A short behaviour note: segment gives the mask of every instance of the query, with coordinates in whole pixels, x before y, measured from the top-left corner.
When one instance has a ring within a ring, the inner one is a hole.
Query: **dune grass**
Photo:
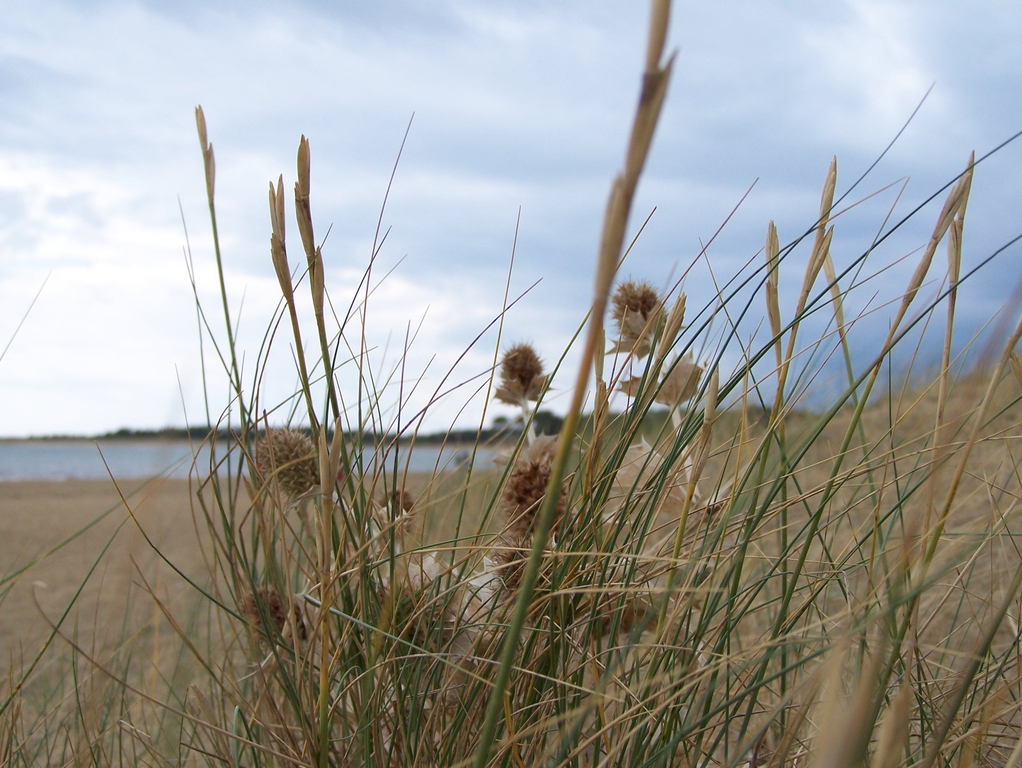
[[[563,428],[556,439],[536,435],[531,423],[561,365],[548,372],[528,344],[497,351],[487,396],[521,408],[526,427],[501,468],[408,476],[392,443],[364,446],[364,434],[396,435],[406,428],[380,395],[395,372],[374,369],[363,331],[372,268],[354,296],[332,299],[311,213],[310,144],[300,140],[294,206],[303,253],[296,268],[287,252],[284,178],[269,187],[271,253],[283,300],[247,375],[241,362],[216,229],[214,156],[201,109],[196,110],[226,331],[196,302],[203,343],[213,346],[234,399],[222,419],[233,437],[211,430],[213,466],[195,468],[194,536],[208,567],[187,610],[163,604],[139,571],[139,589],[152,617],[113,650],[94,648],[63,626],[53,632],[67,653],[42,676],[26,663],[0,698],[1,764],[308,766],[362,765],[783,766],[1019,765],[1022,761],[1018,515],[1021,361],[1014,353],[1022,322],[985,366],[966,370],[953,337],[965,218],[975,159],[940,194],[946,199],[882,339],[862,339],[844,309],[886,264],[888,235],[924,210],[888,222],[875,242],[838,272],[830,250],[836,220],[837,163],[831,165],[808,229],[786,245],[770,222],[761,256],[700,306],[677,290],[663,297],[647,282],[618,280],[632,203],[674,62],[662,59],[670,3],[655,2],[639,103],[623,170],[612,186],[596,267],[593,304],[576,337],[583,350]],[[286,403],[263,403],[260,385],[270,349],[290,334],[299,386]],[[943,328],[942,362],[931,376],[892,372],[931,328]],[[842,360],[847,379],[824,408],[806,394],[830,359]],[[743,343],[737,318],[765,314],[764,331]],[[301,324],[297,290],[311,291],[312,325]],[[781,282],[801,285],[794,307],[780,306]],[[805,337],[808,316],[831,317],[818,337]],[[341,385],[340,367],[357,371],[355,386]],[[789,265],[806,254],[802,275]]]

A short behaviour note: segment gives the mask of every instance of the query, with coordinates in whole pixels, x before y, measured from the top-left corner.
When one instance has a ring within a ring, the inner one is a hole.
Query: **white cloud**
[[[923,9],[914,9],[896,2],[872,0],[854,0],[848,3],[849,11],[840,21],[805,26],[802,33],[803,49],[808,56],[803,87],[815,95],[802,106],[813,110],[812,114],[804,113],[803,118],[818,132],[867,154],[884,145],[904,123],[909,108],[916,104],[934,82],[937,73],[927,67],[916,36]],[[928,112],[947,118],[946,92],[937,91],[929,101]]]
[[[244,302],[242,341],[250,371],[279,294],[268,259],[266,185],[281,172],[290,189],[299,134],[310,136],[313,150],[313,211],[319,237],[333,225],[324,253],[333,297],[341,305],[365,267],[388,178],[409,116],[416,115],[383,222],[391,229],[375,274],[405,259],[372,298],[369,333],[381,371],[395,360],[409,322],[422,325],[406,370],[428,374],[409,407],[418,408],[471,340],[498,313],[519,205],[523,209],[512,292],[544,279],[506,318],[504,340],[532,339],[552,364],[581,320],[591,288],[591,264],[610,179],[619,166],[638,87],[647,7],[612,3],[516,4],[466,1],[424,6],[399,2],[364,7],[241,5],[43,2],[7,7],[0,43],[0,308],[0,334],[12,331],[39,284],[53,271],[39,302],[0,367],[0,398],[20,405],[0,414],[0,435],[101,430],[179,422],[178,374],[192,419],[202,411],[194,309],[184,264],[177,194],[189,228],[203,304],[212,313],[219,301],[192,109],[203,103],[217,157],[217,206],[232,312]],[[656,205],[657,211],[625,270],[660,285],[688,266],[756,177],[761,180],[709,252],[715,276],[722,281],[757,255],[769,218],[790,238],[812,223],[827,162],[839,154],[839,194],[875,159],[933,80],[938,85],[905,137],[854,198],[908,174],[914,178],[902,204],[915,204],[962,169],[965,157],[1022,127],[1022,107],[1005,96],[1019,90],[1018,16],[1006,0],[961,17],[951,4],[858,0],[825,7],[806,2],[777,5],[734,1],[676,8],[671,39],[681,50],[647,176],[640,187],[632,229]],[[978,170],[966,231],[968,259],[982,257],[1010,236],[1019,199],[1019,150],[1011,148]],[[835,259],[847,263],[868,244],[885,212],[878,204],[840,222]],[[977,281],[962,295],[962,316],[980,318],[992,301],[1004,301],[1017,271],[997,280]],[[295,386],[286,326],[266,378],[267,394],[280,399]],[[451,381],[476,375],[493,363],[494,330],[461,363]],[[932,223],[928,213],[885,254],[896,259],[925,239]],[[713,297],[707,264],[699,263],[686,283],[694,306]],[[479,405],[457,418],[460,392],[436,410],[435,425],[476,419]],[[894,292],[910,266],[892,269],[884,289]],[[799,251],[784,272],[799,275]],[[301,247],[292,239],[292,263],[297,265]],[[218,408],[225,402],[222,380],[217,381]]]

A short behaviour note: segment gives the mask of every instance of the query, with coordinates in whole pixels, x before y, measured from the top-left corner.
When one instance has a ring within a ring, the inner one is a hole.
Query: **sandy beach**
[[[102,646],[123,637],[124,630],[150,620],[157,608],[146,592],[140,573],[165,604],[181,607],[194,591],[161,560],[142,532],[186,573],[197,576],[205,571],[193,523],[188,480],[169,480],[158,482],[127,481],[120,486],[128,505],[121,500],[117,487],[109,480],[83,481],[0,482],[0,634],[1,668],[24,656],[27,662],[49,631],[50,622],[57,621],[74,599],[74,605],[61,626],[70,634],[76,626],[81,642]],[[76,601],[74,596],[84,580],[85,585]]]
[[[70,634],[76,626],[81,643],[103,647],[118,643],[148,623],[160,627],[160,634],[172,631],[148,592],[149,587],[177,617],[187,617],[197,598],[195,589],[161,558],[161,554],[200,585],[210,578],[196,526],[198,520],[207,557],[210,551],[201,508],[195,505],[188,480],[124,481],[116,486],[109,480],[86,480],[0,482],[0,667],[1,671],[22,657],[28,660],[69,605],[73,604],[61,627]],[[431,539],[447,538],[453,520],[435,519],[430,531]],[[442,501],[461,482],[455,475],[431,489]],[[407,488],[418,498],[428,483],[428,475],[409,475]],[[80,596],[74,596],[84,582]],[[468,520],[478,513],[470,511]]]

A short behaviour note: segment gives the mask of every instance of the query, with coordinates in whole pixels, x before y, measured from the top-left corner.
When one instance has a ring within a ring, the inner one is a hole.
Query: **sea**
[[[0,481],[95,479],[148,479],[158,477],[183,478],[208,476],[210,472],[210,457],[208,444],[178,439],[130,439],[103,438],[99,439],[34,439],[0,440]],[[398,471],[433,473],[465,470],[473,460],[472,452],[462,447],[419,444],[410,451],[404,445],[398,449]],[[473,466],[478,470],[491,469],[494,465],[495,450],[480,447],[476,452]],[[373,452],[367,448],[362,458],[367,466],[373,461]],[[394,455],[387,456],[388,467],[393,466]]]

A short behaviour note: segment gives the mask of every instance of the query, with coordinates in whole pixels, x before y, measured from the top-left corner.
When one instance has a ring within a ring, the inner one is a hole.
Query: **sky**
[[[427,429],[479,424],[495,350],[530,340],[550,366],[568,349],[547,405],[563,412],[575,374],[573,338],[588,308],[600,224],[611,180],[620,168],[640,82],[649,6],[639,2],[312,2],[0,2],[0,351],[0,437],[101,432],[214,422],[229,406],[226,378],[207,339],[200,353],[196,295],[220,344],[225,338],[194,110],[202,105],[216,157],[216,206],[227,293],[249,389],[280,294],[269,257],[267,183],[283,174],[285,191],[293,187],[298,138],[308,136],[312,154],[312,212],[324,255],[327,287],[338,313],[347,310],[369,264],[379,221],[386,236],[373,267],[364,333],[382,409],[391,420],[401,399],[404,424],[424,409]],[[675,3],[667,46],[678,58],[629,228],[630,237],[655,209],[620,274],[669,290],[683,275],[691,316],[716,302],[718,286],[760,264],[767,222],[775,220],[784,244],[813,226],[829,161],[838,157],[837,193],[849,210],[836,219],[832,256],[841,273],[878,235],[961,173],[972,150],[982,157],[1022,129],[1022,14],[1014,0],[970,3],[879,0],[760,2]],[[1022,140],[998,150],[977,167],[966,221],[964,263],[967,270],[1022,233]],[[942,194],[873,252],[845,311],[863,315],[854,343],[865,348],[883,330],[940,209]],[[965,283],[959,303],[958,348],[983,329],[1015,322],[1022,251],[1016,243]],[[285,320],[264,368],[261,401],[270,410],[296,390],[291,334]],[[782,265],[781,304],[791,312],[807,255],[805,246]],[[753,299],[738,336],[762,340],[763,302]],[[288,191],[288,246],[293,268],[302,254]],[[357,386],[349,363],[339,377],[346,405],[355,408]],[[723,327],[719,320],[695,348],[708,355]],[[497,325],[506,289],[518,300]],[[737,346],[722,356],[722,366],[738,366]],[[185,248],[189,245],[197,289],[191,288]],[[926,290],[940,288],[940,259]],[[486,418],[511,412],[491,405]]]

